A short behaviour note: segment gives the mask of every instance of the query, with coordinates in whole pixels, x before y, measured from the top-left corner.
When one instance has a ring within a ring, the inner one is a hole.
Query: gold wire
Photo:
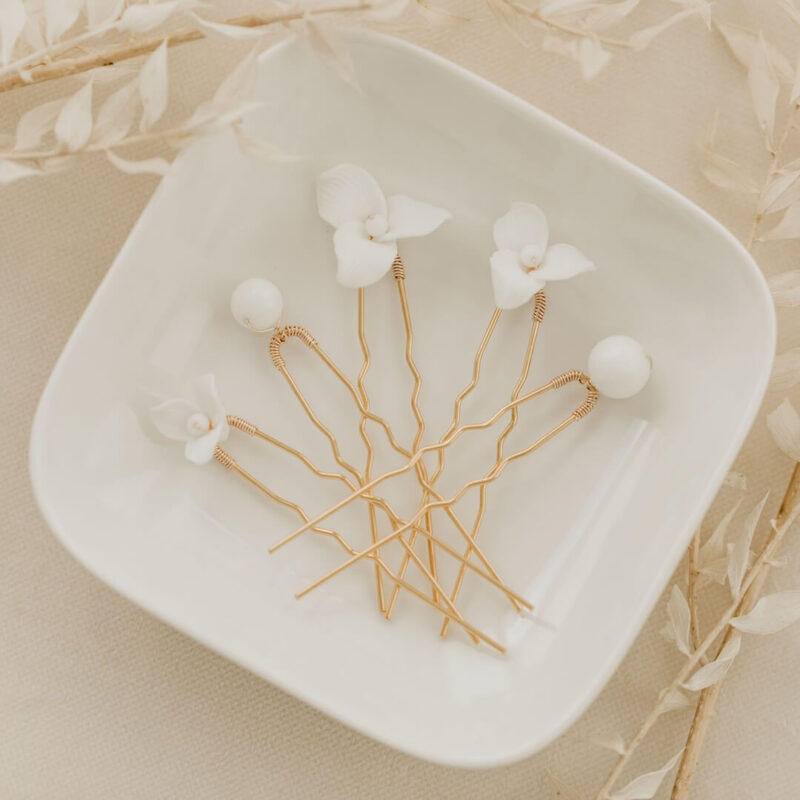
[[[412,453],[399,444],[386,420],[367,409],[353,384],[322,349],[312,335],[305,329],[299,326],[288,326],[275,333],[269,347],[273,362],[289,382],[295,394],[316,426],[326,435],[340,464],[347,465],[341,458],[335,436],[314,414],[305,398],[288,373],[285,361],[281,353],[281,346],[291,336],[297,337],[315,352],[347,389],[362,414],[379,424],[385,432],[392,448],[405,457],[411,459],[401,471],[415,467],[419,459],[412,459]],[[473,544],[473,550],[489,572],[505,591],[507,587],[477,544]],[[445,512],[455,525],[468,544],[471,542],[470,534],[455,514],[450,506],[444,506]],[[418,471],[418,478],[433,497],[440,501],[442,497],[425,478],[423,474]],[[520,604],[510,592],[506,591],[507,597],[516,610],[520,610]],[[362,490],[351,497],[362,496],[364,492],[362,485]],[[274,546],[275,549],[288,541],[287,539]],[[358,482],[363,484],[359,474],[355,471]],[[415,529],[420,528],[415,523]]]
[[[583,404],[574,410],[568,417],[526,448],[504,458],[482,478],[468,482],[449,499],[430,503],[420,509],[414,518],[374,545],[354,556],[297,594],[297,597],[301,597],[358,561],[376,548],[382,546],[400,535],[414,524],[429,508],[446,507],[458,501],[469,489],[492,481],[500,476],[508,464],[531,453],[570,425],[588,414],[597,402],[598,393],[587,377],[576,370],[556,377],[546,387],[552,389],[559,388],[570,381],[579,380],[587,389],[587,397]],[[330,510],[307,524],[306,529],[316,524],[334,511]],[[522,397],[500,409],[504,413],[524,401]],[[439,445],[433,445],[418,451],[415,457],[420,457],[424,450],[431,450]],[[533,393],[528,393],[523,397],[529,399]],[[478,423],[478,427],[486,427],[486,423]],[[473,427],[464,425],[461,430]],[[358,490],[363,494],[367,487]],[[476,544],[475,552],[480,553]]]
[[[522,370],[511,394],[511,401],[517,399],[529,376],[539,328],[543,319],[546,302],[544,292],[539,291],[536,295],[532,314],[531,327],[524,357]],[[519,417],[519,407],[514,407],[511,411],[511,418],[497,441],[495,466],[502,460],[505,441],[516,425]],[[486,497],[488,485],[484,484],[479,487],[479,502],[471,537],[473,541],[477,538],[485,515]],[[465,577],[466,571],[463,565],[459,568],[450,598],[452,602],[456,602]],[[451,620],[445,617],[440,632],[440,637],[445,638]],[[468,545],[465,551],[465,558],[469,558],[472,551],[472,546]]]
[[[318,476],[327,479],[334,479],[344,483],[351,491],[355,491],[357,487],[352,481],[343,474],[326,472],[321,470],[306,456],[301,452],[261,430],[256,426],[243,418],[229,415],[228,422],[232,427],[261,439],[285,451],[302,462],[308,469]],[[503,585],[480,567],[470,562],[465,563],[462,555],[454,549],[445,543],[437,540],[437,545],[446,552],[475,573],[506,593],[531,610],[532,606],[526,600]],[[380,507],[387,515],[392,523],[397,525],[400,521],[393,509],[384,498],[370,494],[365,494],[364,499]],[[428,537],[432,535],[426,531],[421,530],[422,535]],[[321,532],[319,528],[315,531]]]
[[[369,557],[373,559],[378,567],[384,570],[391,579],[428,604],[445,614],[448,618],[453,619],[473,637],[481,640],[502,653],[506,652],[504,647],[467,622],[454,607],[444,608],[436,603],[423,593],[394,574],[380,558],[377,553],[371,553]],[[285,498],[271,490],[254,476],[239,465],[237,461],[217,445],[214,455],[215,459],[223,466],[230,470],[235,472],[271,499],[281,505],[292,510],[304,521],[308,521],[308,517],[300,506]],[[313,530],[317,533],[331,537],[348,552],[354,555],[356,552],[341,535],[332,530],[315,526]],[[440,596],[447,598],[446,593],[442,589]]]
[[[405,332],[405,359],[414,381],[411,399],[412,412],[417,422],[417,432],[412,445],[412,451],[418,450],[425,430],[425,422],[419,406],[419,398],[422,386],[422,376],[415,362],[413,354],[414,334],[405,284],[405,271],[401,257],[396,255],[393,265],[393,275],[397,286]],[[437,568],[434,542],[433,538],[427,538],[427,549],[431,575],[437,577]],[[399,588],[396,584],[391,594],[386,614],[387,619],[390,619],[398,596]],[[428,481],[427,472],[424,461],[419,461],[415,467],[422,486]],[[398,574],[401,578],[405,576],[409,561],[409,553],[405,552]],[[433,533],[432,514],[428,513],[425,518],[425,524],[429,532]],[[409,542],[412,549],[414,547],[418,531],[414,529],[411,534]],[[430,496],[428,492],[423,490],[423,505]],[[434,590],[433,599],[438,600]]]
[[[365,379],[371,364],[371,355],[366,338],[365,319],[365,288],[358,288],[358,335],[363,357],[363,363],[357,379],[357,388],[364,406],[369,408],[369,399],[365,385]],[[368,483],[371,479],[371,472],[374,461],[374,449],[366,430],[367,417],[362,415],[359,425],[359,432],[365,444],[367,452],[364,473],[364,481]],[[378,605],[381,612],[385,614],[386,606],[383,584],[380,567],[376,561],[375,566],[376,585]],[[368,507],[371,540],[374,544],[378,539],[378,527],[376,509],[371,502]]]

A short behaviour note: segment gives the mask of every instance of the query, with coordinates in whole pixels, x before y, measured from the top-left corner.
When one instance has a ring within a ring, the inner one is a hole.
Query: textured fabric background
[[[62,346],[156,185],[154,178],[123,176],[98,157],[84,160],[73,170],[0,190],[0,412],[3,452],[0,475],[0,798],[114,799],[221,798],[556,798],[551,775],[559,776],[581,798],[592,798],[615,758],[588,740],[618,734],[629,737],[681,664],[678,653],[660,634],[666,616],[661,602],[614,678],[581,721],[546,751],[508,768],[473,772],[437,767],[403,756],[346,729],[155,620],[116,595],[77,564],[50,534],[35,507],[27,473],[27,441],[36,403]],[[718,107],[726,152],[746,164],[760,182],[767,162],[757,135],[743,71],[718,37],[695,19],[680,24],[643,53],[622,54],[594,83],[583,83],[574,65],[535,46],[521,45],[477,3],[462,7],[482,20],[440,28],[418,20],[399,33],[457,62],[530,101],[651,172],[702,205],[743,238],[752,218],[751,202],[713,188],[702,178],[696,143]],[[773,638],[748,639],[723,689],[692,796],[709,800],[796,800],[800,795],[800,625]],[[736,466],[748,479],[747,492],[724,487],[709,519],[709,526],[741,495],[748,508],[770,487],[769,513],[776,511],[792,466],[768,434],[762,412]],[[198,101],[243,52],[247,45],[198,43],[172,52],[172,85],[185,108]],[[764,29],[793,59],[800,41],[770,4],[727,1],[715,5],[716,17]],[[633,763],[629,776],[657,768],[681,748],[691,713],[682,710],[663,717]],[[755,255],[769,275],[796,267],[797,244],[758,244]],[[51,84],[0,96],[0,121],[64,89]],[[779,311],[779,351],[800,345],[800,315]],[[775,577],[780,586],[800,585],[800,546],[789,541],[789,564]],[[668,2],[650,2],[637,19],[661,20],[676,7]],[[724,592],[711,591],[703,613],[708,619],[727,602]],[[783,396],[771,392],[763,409],[772,410]]]

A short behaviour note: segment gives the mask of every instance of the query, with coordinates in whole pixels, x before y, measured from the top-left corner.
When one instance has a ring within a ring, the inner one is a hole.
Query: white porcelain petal
[[[387,234],[379,238],[385,241],[408,238],[426,235],[437,229],[442,223],[451,218],[450,212],[442,208],[398,194],[388,198],[388,218],[389,228]]]
[[[584,272],[595,270],[595,265],[579,250],[570,244],[556,244],[548,248],[542,265],[536,272],[536,276],[542,281],[566,280]]]
[[[199,411],[197,407],[182,399],[170,399],[150,409],[150,417],[154,425],[161,434],[167,438],[177,441],[187,441],[190,437],[187,427],[187,422],[191,416]]]
[[[389,270],[397,252],[396,241],[382,242],[370,240],[362,222],[349,222],[339,226],[334,235],[334,247],[338,263],[337,280],[341,285],[351,288],[361,288],[376,282]]]
[[[493,230],[495,244],[498,250],[506,250],[520,251],[527,245],[537,245],[543,253],[547,245],[549,234],[549,228],[543,212],[535,205],[530,203],[516,202],[505,215],[496,220]]]
[[[185,451],[186,458],[193,463],[200,465],[207,463],[212,459],[217,445],[221,438],[220,432],[220,428],[214,428],[200,437],[191,439],[186,442]]]
[[[317,180],[317,203],[320,216],[328,223],[337,228],[346,222],[361,221],[372,215],[387,215],[387,205],[385,197],[378,183],[365,169],[352,164],[340,164],[322,173]]]
[[[544,282],[538,279],[534,273],[526,273],[520,264],[517,253],[511,250],[501,250],[495,252],[491,258],[491,275],[495,301],[498,308],[505,309],[512,309],[524,304],[538,291],[544,286]]]
[[[220,437],[223,441],[229,435],[226,412],[217,391],[215,377],[212,373],[201,375],[196,382],[195,391],[200,408],[210,419],[214,428],[220,430]]]

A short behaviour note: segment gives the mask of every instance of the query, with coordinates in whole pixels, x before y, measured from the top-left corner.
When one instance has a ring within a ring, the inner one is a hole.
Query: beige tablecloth
[[[629,736],[681,664],[677,651],[659,635],[666,616],[661,602],[614,678],[581,721],[546,751],[508,768],[473,772],[438,767],[401,755],[346,729],[155,620],[108,589],[73,560],[48,531],[33,502],[27,472],[27,441],[37,399],[62,346],[155,187],[154,178],[123,176],[99,157],[84,160],[73,170],[0,190],[0,360],[0,413],[3,450],[0,489],[0,797],[77,799],[174,798],[528,798],[557,797],[550,775],[558,776],[581,798],[593,797],[615,756],[590,741],[593,737]],[[419,20],[400,33],[518,94],[648,170],[694,200],[743,237],[752,217],[752,201],[711,187],[702,176],[696,143],[718,107],[725,151],[763,177],[767,161],[757,135],[743,71],[720,39],[694,18],[681,23],[645,52],[623,54],[593,83],[584,83],[574,65],[533,45],[522,47],[478,2],[465,6],[483,20],[439,28]],[[723,690],[692,795],[709,800],[796,800],[800,795],[800,630],[796,627],[772,638],[748,639]],[[724,487],[711,521],[742,495],[751,506],[766,488],[774,489],[766,510],[774,514],[792,466],[770,438],[761,414],[736,466],[748,478],[747,492]],[[185,108],[197,102],[249,45],[203,42],[172,52],[172,84]],[[765,29],[793,57],[800,39],[770,3],[716,3],[716,17]],[[630,775],[656,768],[681,748],[691,715],[679,710],[661,720],[633,763]],[[53,84],[0,96],[0,119],[6,124],[21,109],[63,90]],[[796,267],[797,244],[758,244],[755,253],[768,275]],[[779,351],[800,344],[800,316],[780,310]],[[800,546],[789,544],[790,563],[775,578],[782,586],[799,585]],[[654,1],[638,19],[663,19],[675,5]],[[709,618],[726,603],[725,592],[714,593],[704,612]],[[783,396],[772,392],[764,407],[770,411]]]

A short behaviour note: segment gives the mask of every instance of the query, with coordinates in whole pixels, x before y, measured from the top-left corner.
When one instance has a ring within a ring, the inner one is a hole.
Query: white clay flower
[[[400,195],[393,195],[386,198],[377,182],[366,170],[351,164],[340,164],[321,174],[317,182],[317,202],[320,216],[335,228],[334,247],[338,265],[337,280],[346,287],[361,288],[376,282],[389,270],[397,253],[397,240],[425,235],[432,232],[451,216],[447,210]]]
[[[196,464],[204,464],[212,459],[217,445],[228,438],[229,430],[226,414],[218,395],[213,374],[207,374],[200,377],[195,384],[195,404],[180,398],[168,400],[150,409],[151,420],[160,433],[172,440],[185,442],[185,455],[188,460]]]
[[[595,269],[594,265],[574,246],[566,244],[553,244],[548,247],[549,229],[544,213],[536,206],[530,203],[516,202],[505,215],[496,220],[493,230],[494,239],[497,249],[491,258],[491,274],[496,306],[502,309],[512,309],[524,304],[549,281],[565,280],[581,273]]]

